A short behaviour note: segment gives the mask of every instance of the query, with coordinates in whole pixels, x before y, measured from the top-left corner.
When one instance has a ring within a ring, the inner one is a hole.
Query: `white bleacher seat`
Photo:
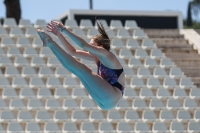
[[[39,123],[33,122],[29,122],[26,124],[25,131],[28,133],[37,133],[35,132],[39,133],[43,133],[43,132],[40,126],[39,127]]]
[[[5,77],[0,77],[0,86],[3,87],[11,87],[11,86],[7,78]]]
[[[124,110],[131,109],[132,108],[128,100],[124,99],[121,99],[117,106],[116,105],[115,109],[120,110]]]
[[[56,78],[61,77],[71,77],[71,72],[66,69],[67,68],[61,67],[56,67],[55,70],[55,77],[58,77]]]
[[[123,29],[118,29],[117,34],[117,38],[124,39],[128,39],[132,38],[127,30]]]
[[[44,126],[44,132],[47,133],[61,133],[61,131],[58,126],[58,124],[53,122],[46,122]]]
[[[96,35],[99,35],[99,31],[97,29],[91,28],[93,29],[89,29],[87,33],[87,37],[90,38],[91,38]]]
[[[109,28],[108,24],[106,20],[100,19],[99,21],[101,22],[104,28],[105,29],[109,29]],[[93,26],[97,29],[98,29],[97,24],[95,21],[95,26]]]
[[[2,97],[4,99],[10,98],[8,99],[13,98],[18,98],[18,96],[15,89],[13,88],[3,88]]]
[[[24,57],[15,57],[14,64],[15,67],[21,66],[19,67],[29,66],[29,64],[28,60]]]
[[[20,133],[24,133],[24,129],[23,131],[21,124],[16,122],[12,122],[8,123],[7,129],[7,133],[17,133],[15,132]]]
[[[81,108],[77,105],[79,104],[73,99],[69,98],[67,100],[66,98],[63,102],[63,106],[62,106],[64,110],[68,109],[69,110],[75,109],[74,110]]]
[[[33,48],[38,48],[43,47],[43,43],[41,39],[38,37],[34,37],[33,39],[33,43],[32,44]]]
[[[44,106],[43,106],[41,101],[38,99],[28,99],[27,108],[29,110],[39,110],[37,109],[41,110],[39,109],[44,109]]]
[[[166,108],[169,110],[173,110],[182,109],[182,107],[179,101],[175,99],[168,99],[166,104]]]
[[[111,38],[116,38],[115,32],[113,30],[109,29],[110,30],[106,31],[110,39]]]
[[[121,20],[111,20],[110,23],[110,29],[122,29],[123,27]]]
[[[46,87],[46,85],[45,85],[43,80],[41,78],[37,77],[31,77],[30,80],[29,87]]]
[[[27,65],[28,66],[23,67],[22,70],[21,76],[24,77],[34,77],[38,76],[37,72],[36,72],[35,68],[31,67]]]
[[[98,110],[90,110],[89,119],[89,121],[93,122],[97,122],[95,121],[99,122],[102,121],[106,121],[106,120],[105,116],[104,116],[102,111]]]
[[[22,56],[22,54],[20,50],[21,49],[19,49],[16,47],[9,47],[7,52],[7,56],[10,57]]]
[[[41,99],[42,98],[53,98],[53,94],[52,96],[50,89],[46,88],[39,88],[37,92],[37,98]]]
[[[35,57],[39,56],[35,48],[31,47],[28,47],[24,48],[23,56],[26,57]]]
[[[164,58],[165,57],[161,50],[159,49],[151,49],[150,53],[150,57],[153,59],[157,59]]]
[[[175,120],[175,118],[173,114],[170,110],[162,110],[160,111],[159,120],[162,122],[166,122],[169,121],[167,122]]]
[[[157,121],[158,119],[154,111],[150,110],[144,110],[142,116],[142,121],[144,122],[148,122]]]
[[[15,67],[13,66],[9,66],[5,68],[5,71],[4,76],[7,77],[15,77],[20,76],[19,70]]]
[[[168,89],[158,88],[156,95],[157,98],[160,99],[167,99],[172,98],[172,96],[169,91]]]
[[[0,56],[6,56],[6,53],[4,49],[2,48],[0,48]]]
[[[87,98],[88,97],[86,92],[85,89],[81,88],[77,87],[79,88],[73,88],[72,93],[72,98],[77,99]]]
[[[8,37],[2,37],[1,40],[1,47],[15,47],[15,44],[12,38]]]
[[[40,67],[38,72],[38,76],[41,77],[53,77],[54,75],[54,74],[51,68],[47,67]]]
[[[196,101],[192,99],[184,99],[183,106],[184,109],[187,110],[191,110],[189,109],[193,110],[199,108],[199,107]]]
[[[18,37],[16,42],[16,46],[19,47],[31,47],[31,44],[28,38],[24,37]]]
[[[28,84],[25,78],[21,77],[14,77],[12,81],[12,87],[28,87]]]
[[[143,49],[136,49],[135,52],[135,58],[139,59],[139,58],[143,59],[149,57],[147,51]]]
[[[135,110],[137,110],[140,109],[138,110],[148,109],[148,107],[145,101],[146,100],[138,99],[134,99],[132,104],[132,108]]]
[[[0,125],[0,133],[5,133],[6,132],[1,123]]]
[[[171,122],[170,127],[170,132],[177,132],[186,133],[186,131],[182,123],[180,122]]]
[[[48,111],[46,110],[37,110],[36,113],[35,118],[36,122],[42,122],[51,121],[52,120]]]
[[[130,124],[125,122],[118,122],[116,128],[117,133],[123,133],[121,132],[132,133],[133,131],[133,129],[132,129]]]
[[[165,109],[165,107],[162,101],[163,100],[155,99],[150,99],[149,108],[152,110],[156,110]]]
[[[59,101],[56,99],[46,99],[45,105],[45,109],[50,110],[61,109],[61,107]]]
[[[80,132],[76,124],[77,123],[71,122],[65,122],[64,124],[63,122],[63,126],[62,129],[63,133],[72,133],[70,132],[76,133],[80,133]]]
[[[112,39],[111,41],[111,45],[110,45],[112,49],[118,49],[125,48],[125,46],[122,40],[120,39],[114,38],[116,39]]]
[[[158,67],[154,68],[153,76],[156,78],[161,78],[168,77],[168,74],[167,74],[165,69],[163,68]]]
[[[91,20],[89,19],[81,19],[80,22],[80,28],[83,29],[88,29],[93,28],[93,25]]]
[[[119,52],[119,58],[128,59],[134,56],[133,55],[131,51],[131,50],[123,48],[124,49],[120,49]]]
[[[6,29],[0,26],[0,37],[7,37],[8,35],[8,33]]]
[[[123,97],[124,99],[128,99],[139,98],[138,94],[136,93],[135,89],[130,88],[126,88],[124,92],[124,96]]]
[[[13,112],[10,110],[3,110],[2,112],[1,110],[0,117],[0,121],[3,122],[7,122],[16,121],[16,117],[15,119]]]
[[[86,132],[89,133],[98,133],[98,131],[95,127],[93,123],[89,122],[82,122],[80,126],[80,131],[86,133]]]
[[[193,83],[190,78],[185,77],[181,77],[183,78],[180,78],[179,87],[182,88],[190,88],[194,87]]]
[[[28,98],[26,99],[36,98],[36,94],[35,96],[34,91],[30,88],[21,88],[19,95],[19,96],[21,99]]]
[[[200,97],[199,93],[200,95],[200,89],[196,88],[191,88],[190,90],[189,97],[192,99],[199,99]]]
[[[128,39],[126,43],[126,48],[129,49],[133,50],[134,49],[141,48],[140,44],[138,43],[137,39]]]
[[[155,59],[152,59],[148,57],[149,58],[145,58],[144,62],[144,66],[148,68],[150,68],[159,67],[159,66]]]
[[[53,118],[54,122],[60,122],[67,121],[71,121],[71,119],[65,110],[55,110],[54,113]]]
[[[20,18],[19,23],[18,27],[20,28],[23,28],[32,27],[32,25],[29,19],[21,19]]]
[[[0,77],[4,76],[2,70],[0,68]]]
[[[146,132],[146,133],[150,132],[150,129],[148,124],[143,122],[137,122],[135,125],[134,131],[137,133],[139,133]]]
[[[47,25],[46,21],[43,19],[37,19],[35,23],[34,24],[34,28],[39,28],[43,27]]]
[[[100,122],[99,124],[98,131],[100,132],[109,133],[107,132],[112,133],[116,133],[116,131],[113,126],[110,122]]]
[[[156,48],[156,47],[154,43],[151,39],[143,39],[141,45],[142,48],[145,49],[151,49]]]
[[[65,77],[63,81],[63,87],[67,87],[65,88],[70,87],[80,87],[80,85],[76,79],[77,78],[71,78]]]
[[[133,69],[128,67],[129,66],[124,66],[123,69],[124,69],[125,77],[128,78],[135,77],[136,75]]]
[[[46,66],[46,64],[43,58],[37,57],[32,57],[31,60],[31,66],[34,67],[38,66],[36,67],[41,66],[39,67],[43,66]]]
[[[174,66],[174,65],[170,58],[161,58],[160,61],[160,67],[163,68],[169,68]]]
[[[42,57],[55,57],[55,56],[51,49],[47,47],[44,47],[40,49],[40,51],[39,56]]]
[[[188,123],[187,132],[190,133],[198,133],[200,130],[200,124],[197,122],[192,122],[192,121]]]
[[[128,67],[132,68],[133,67],[137,67],[135,68],[139,67],[137,68],[142,67],[143,67],[143,65],[140,60],[140,59],[133,57],[131,58],[129,58],[128,61]]]
[[[33,27],[28,27],[27,29],[26,27],[25,36],[28,37],[33,37],[31,38],[35,37],[39,37],[39,36],[35,28]]]
[[[80,105],[80,109],[83,110],[88,110],[97,109],[97,104],[92,100],[94,99],[81,99]]]
[[[133,78],[135,77],[131,78],[130,85],[131,88],[136,88],[137,87],[141,88],[142,87],[146,87],[146,85],[144,83],[143,79],[139,78]]]
[[[142,39],[147,38],[147,36],[145,32],[141,29],[135,29],[133,33],[133,38],[136,39]]]
[[[13,110],[14,108],[14,110],[17,109],[26,109],[26,107],[21,99],[11,99],[9,105],[9,109]]]
[[[178,86],[175,79],[167,77],[165,79],[164,77],[163,86],[165,88],[173,88],[178,87]]]
[[[93,67],[91,66],[96,66],[95,62],[90,60],[84,59],[83,58],[81,59],[80,60],[81,63],[87,65],[85,66]]]
[[[141,121],[141,119],[137,111],[133,110],[126,110],[125,112],[124,119],[126,122],[130,122]]]
[[[74,19],[70,20],[66,19],[65,22],[65,24],[64,24],[66,28],[78,28],[78,24],[77,24],[76,20],[72,20]]]
[[[152,75],[149,69],[148,68],[140,67],[138,69],[137,75],[139,78],[152,77]]]
[[[169,76],[172,78],[179,78],[183,76],[184,76],[183,73],[180,68],[173,67],[171,68],[170,69]]]
[[[118,61],[120,62],[123,67],[127,66],[127,64],[124,59],[118,58],[117,56]]]
[[[147,87],[150,88],[156,88],[161,87],[161,85],[159,79],[153,77],[149,77],[147,80]]]
[[[188,96],[185,90],[184,89],[176,88],[175,87],[173,95],[174,99],[181,99],[188,98]]]
[[[155,98],[155,97],[151,89],[146,88],[142,88],[141,90],[140,88],[140,94],[139,95],[141,99],[148,99]]]
[[[74,28],[72,32],[80,37],[86,37],[86,36],[85,32],[81,29],[77,28]]]
[[[166,123],[158,122],[154,122],[153,124],[152,131],[155,133],[162,133],[169,132],[169,131],[167,127],[165,124]]]
[[[177,118],[176,118],[178,122],[184,122],[185,121],[186,122],[191,120],[192,119],[190,113],[188,111],[184,110],[178,110],[177,114]]]
[[[23,37],[24,35],[24,34],[20,28],[18,27],[12,27],[10,30],[10,32],[9,36],[12,37]]]
[[[34,119],[31,113],[27,110],[19,110],[18,112],[17,121],[20,122],[27,122],[34,121]]]
[[[17,27],[17,24],[15,19],[13,18],[4,18],[3,28],[4,26],[4,28]]]
[[[125,26],[124,26],[126,30],[138,29],[139,28],[136,21],[134,20],[125,20]]]
[[[72,117],[71,118],[72,122],[77,122],[88,121],[88,117],[86,113],[84,111],[80,110],[73,110],[72,113]]]
[[[0,99],[0,109],[3,110],[8,109],[8,107],[5,101],[3,100],[5,99]]]
[[[57,98],[67,98],[71,97],[66,88],[55,88],[55,90],[54,97]]]
[[[62,66],[61,62],[56,58],[58,57],[48,57],[47,62],[47,66],[50,67],[61,67]]]

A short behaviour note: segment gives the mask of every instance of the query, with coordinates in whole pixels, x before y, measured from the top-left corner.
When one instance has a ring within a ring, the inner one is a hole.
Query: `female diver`
[[[46,27],[48,28],[47,32],[51,32],[58,37],[61,42],[66,50],[66,51],[61,48],[50,36],[41,29],[37,29],[37,33],[38,33],[43,43],[43,47],[49,47],[64,67],[78,77],[88,92],[99,107],[104,110],[108,110],[113,108],[117,106],[124,93],[125,80],[125,76],[122,65],[120,63],[117,58],[113,53],[109,51],[110,49],[110,40],[101,22],[97,22],[98,30],[100,34],[92,37],[89,44],[83,39],[64,27],[64,26],[61,22],[55,21],[51,21]],[[93,61],[97,64],[97,69],[98,67],[97,73],[94,72],[84,64],[75,59],[73,56]],[[84,50],[76,50],[65,38],[61,33],[65,34],[75,42],[79,46]]]

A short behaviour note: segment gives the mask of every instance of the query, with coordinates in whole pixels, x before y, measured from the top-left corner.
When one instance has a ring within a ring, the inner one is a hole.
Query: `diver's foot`
[[[47,47],[50,41],[52,41],[52,38],[46,33],[41,29],[37,29],[37,32],[41,39],[43,43],[43,46],[46,47]]]

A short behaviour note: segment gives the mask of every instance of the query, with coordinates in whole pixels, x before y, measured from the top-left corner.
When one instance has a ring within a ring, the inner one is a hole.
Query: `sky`
[[[84,9],[89,10],[89,1],[91,0],[20,0],[22,15],[21,13],[21,18],[28,19],[33,23],[38,19],[43,19],[47,22],[59,16],[68,10],[73,9]],[[187,14],[187,6],[189,1],[192,1],[190,0],[93,0],[93,10],[129,10],[134,11],[132,10],[141,11],[165,11],[169,10],[174,11],[181,11],[183,15],[183,18],[186,18]],[[4,0],[0,0],[0,18],[5,18],[6,11],[5,9]]]

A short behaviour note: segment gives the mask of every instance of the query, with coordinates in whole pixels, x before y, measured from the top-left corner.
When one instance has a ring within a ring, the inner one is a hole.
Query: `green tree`
[[[15,18],[15,19],[18,24],[21,17],[21,13],[20,0],[4,0],[4,3],[6,7],[6,18]]]
[[[197,17],[199,15],[200,9],[200,0],[193,0],[189,2],[188,5],[187,20],[187,26],[192,26],[193,24],[192,16],[193,14]]]

